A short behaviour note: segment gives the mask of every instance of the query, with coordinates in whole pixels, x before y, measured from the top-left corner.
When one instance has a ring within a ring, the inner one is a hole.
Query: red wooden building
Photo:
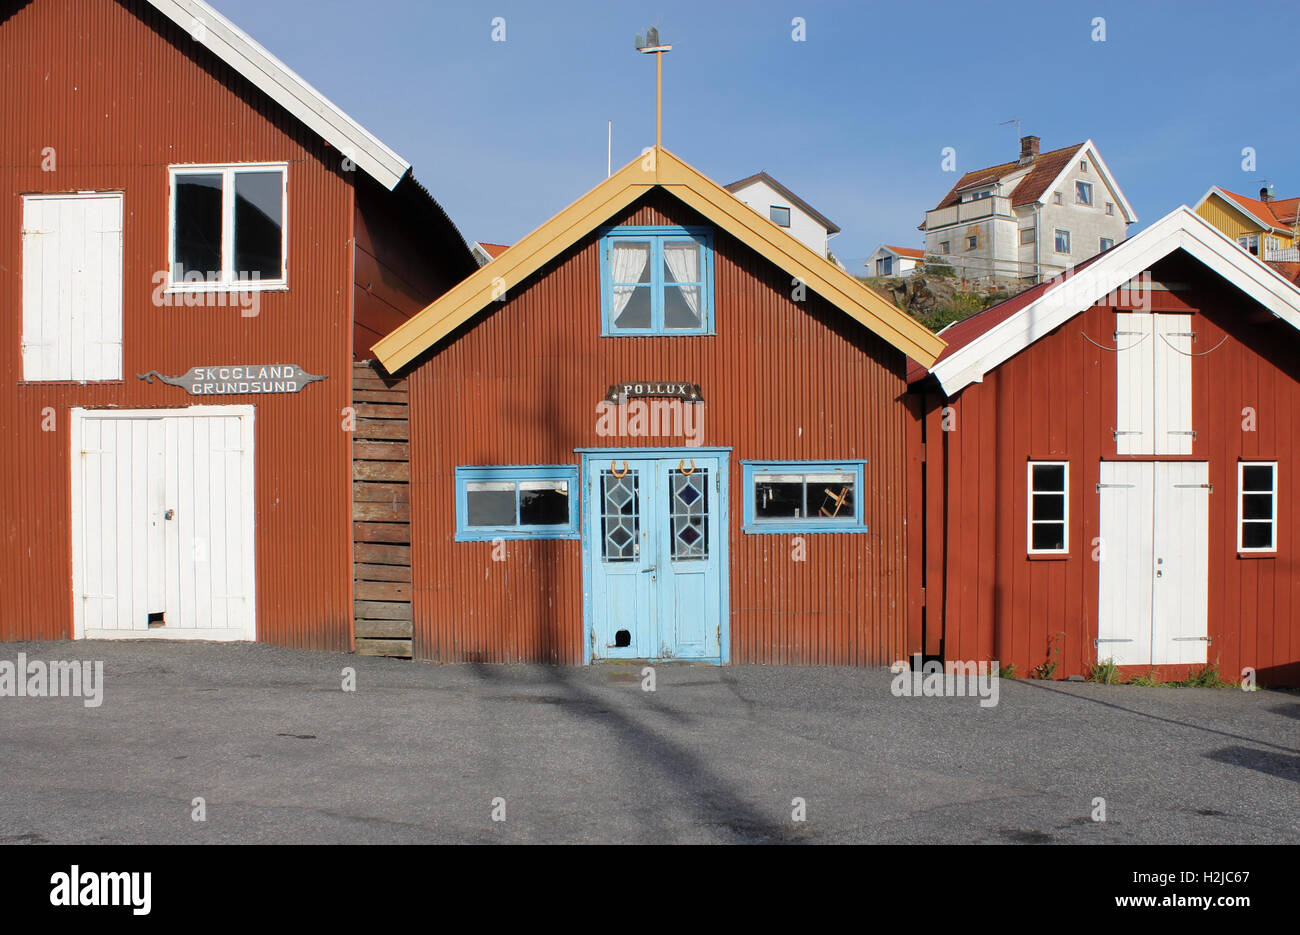
[[[1295,430],[1300,407],[1300,290],[1185,208],[1064,275],[943,330],[947,347],[932,368],[914,364],[908,374],[914,406],[910,515],[916,546],[910,554],[911,622],[926,653],[952,660],[998,660],[1024,676],[1056,659],[1055,676],[1084,673],[1099,660],[1112,660],[1128,673],[1180,677],[1209,663],[1231,681],[1253,667],[1261,684],[1300,684],[1300,524],[1295,507],[1300,491],[1300,447]]]
[[[410,382],[414,652],[419,659],[580,662],[615,657],[797,664],[883,664],[907,650],[906,358],[933,361],[943,343],[906,315],[668,152],[658,147],[621,170],[441,297],[374,346],[378,361]],[[399,617],[401,607],[374,609]]]
[[[32,0],[0,4],[0,308],[0,539],[0,638],[134,637],[256,639],[292,646],[346,650],[352,642],[352,431],[368,415],[353,391],[353,355],[475,268],[464,242],[404,161],[232,24],[199,0]]]

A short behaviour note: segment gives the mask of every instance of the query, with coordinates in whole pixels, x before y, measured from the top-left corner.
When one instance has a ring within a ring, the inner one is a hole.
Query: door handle
[[[641,574],[652,573],[656,571],[656,567],[652,566],[641,570]]]

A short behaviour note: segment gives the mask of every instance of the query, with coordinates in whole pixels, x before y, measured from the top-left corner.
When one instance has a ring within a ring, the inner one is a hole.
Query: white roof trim
[[[1280,227],[1259,217],[1235,199],[1232,194],[1214,185],[1195,205],[1194,210],[1198,211],[1211,195],[1217,194],[1223,200],[1227,202],[1237,211],[1246,216],[1268,231],[1277,231],[1287,233],[1291,232],[1289,228]]]
[[[949,397],[971,383],[981,381],[985,374],[1126,283],[1175,250],[1181,248],[1284,321],[1300,331],[1300,290],[1270,267],[1242,249],[1184,204],[1134,237],[1124,241],[1077,273],[1068,274],[1027,306],[930,368]]]
[[[1080,154],[1086,150],[1101,176],[1118,201],[1127,223],[1135,223],[1138,219],[1136,215],[1095,146],[1090,138],[1076,150],[1074,154],[1037,200],[1037,204],[1047,204],[1047,200],[1071,170],[1073,166],[1080,158]]]
[[[391,191],[411,168],[410,164],[326,98],[283,63],[203,0],[149,0],[150,4],[300,120],[336,149]]]

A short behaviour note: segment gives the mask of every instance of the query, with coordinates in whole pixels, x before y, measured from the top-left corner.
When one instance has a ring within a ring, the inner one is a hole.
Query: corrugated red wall
[[[347,649],[350,629],[349,449],[340,414],[349,401],[352,186],[336,168],[337,154],[146,4],[107,0],[34,0],[0,21],[0,309],[0,512],[0,639],[63,638],[72,635],[68,412],[71,407],[184,407],[197,401],[180,388],[140,382],[135,375],[150,370],[175,375],[201,364],[291,362],[329,378],[293,395],[210,398],[209,403],[255,403],[257,586],[258,634],[261,640],[297,647]],[[21,194],[79,190],[124,191],[124,329],[122,382],[89,385],[21,382]],[[261,293],[260,315],[247,319],[238,308],[154,307],[152,275],[167,266],[168,164],[245,162],[289,160],[288,293]],[[41,431],[43,407],[56,410],[57,431]],[[41,171],[44,147],[54,148],[57,170]]]
[[[791,277],[722,232],[715,233],[715,337],[601,338],[597,236],[591,235],[413,366],[411,380],[412,554],[415,588],[415,651],[418,658],[506,661],[536,659],[579,664],[583,657],[582,550],[578,540],[508,541],[506,562],[491,561],[491,542],[454,542],[454,470],[457,465],[578,463],[575,447],[678,446],[676,438],[607,439],[595,435],[596,405],[616,381],[665,378],[699,383],[706,401],[704,446],[731,446],[730,523],[731,658],[734,662],[879,665],[905,653],[904,455],[903,354],[812,293],[803,304],[791,300]],[[792,536],[742,533],[741,459],[868,459],[864,497],[870,533],[806,535],[807,561],[792,561]],[[708,224],[659,190],[610,221],[625,224]]]
[[[1151,456],[1117,456],[1112,432],[1116,414],[1116,356],[1083,338],[1110,346],[1115,325],[1114,307],[1095,305],[947,400],[935,391],[925,398],[925,550],[912,552],[912,578],[916,585],[912,629],[919,634],[922,584],[927,651],[960,660],[996,659],[1014,664],[1022,677],[1049,658],[1051,640],[1059,639],[1061,654],[1056,677],[1084,673],[1096,659],[1098,566],[1092,559],[1093,539],[1100,535],[1098,485],[1101,460],[1152,461]],[[1293,328],[1276,320],[1189,258],[1176,256],[1155,266],[1154,279],[1193,284],[1191,292],[1153,293],[1152,309],[1192,313],[1198,356],[1193,358],[1193,454],[1165,460],[1207,460],[1213,491],[1209,497],[1208,659],[1228,678],[1239,679],[1242,667],[1254,666],[1265,684],[1300,684],[1300,568],[1297,563],[1300,445],[1295,428],[1300,417],[1300,343]],[[1070,557],[1030,559],[1026,552],[1026,462],[1032,459],[1070,460]],[[1279,550],[1271,557],[1238,557],[1236,550],[1238,460],[1276,460],[1279,465]],[[952,406],[955,430],[941,431],[943,406]],[[1256,431],[1243,431],[1243,408],[1256,411]],[[1183,677],[1188,666],[1161,669],[1167,677]],[[913,499],[921,494],[919,457]]]

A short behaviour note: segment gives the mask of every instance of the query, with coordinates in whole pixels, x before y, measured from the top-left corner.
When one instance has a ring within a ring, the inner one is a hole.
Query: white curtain
[[[667,242],[664,247],[664,256],[666,264],[675,281],[679,283],[697,283],[701,281],[700,264],[700,249],[695,242]],[[678,290],[697,319],[700,313],[700,296],[699,289],[695,287],[683,287]]]
[[[635,286],[626,284],[639,282],[648,264],[650,252],[649,244],[644,242],[619,242],[615,241],[612,250],[611,274],[614,284],[613,320],[616,321],[631,299]]]

